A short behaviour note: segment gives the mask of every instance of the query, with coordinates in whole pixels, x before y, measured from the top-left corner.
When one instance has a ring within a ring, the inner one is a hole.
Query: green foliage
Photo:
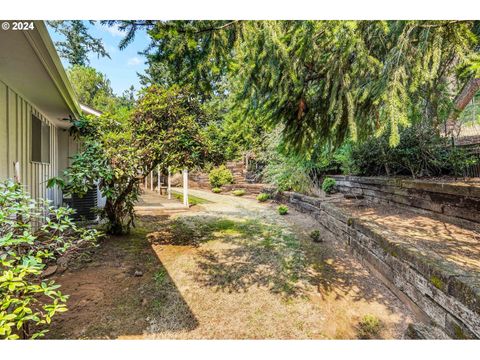
[[[352,167],[356,169],[355,175],[371,176],[382,175],[403,175],[408,174],[415,178],[424,176],[461,175],[463,169],[476,163],[475,156],[470,155],[463,149],[449,146],[448,139],[440,136],[435,128],[425,123],[419,123],[401,131],[401,139],[399,144],[394,148],[389,147],[387,135],[383,135],[378,138],[372,138],[365,142],[354,146],[351,156]]]
[[[105,74],[99,72],[91,67],[78,65],[74,65],[67,70],[67,74],[77,96],[78,101],[95,109],[104,112],[115,113],[119,111],[123,108],[131,109],[135,105],[134,91],[133,87],[125,91],[123,95],[119,97],[114,94],[109,81]]]
[[[315,154],[314,162],[315,164],[315,169],[319,175],[336,174],[349,174],[356,173],[357,171],[354,166],[351,155],[354,144],[348,141],[339,147],[333,150],[326,148],[320,152]]]
[[[261,193],[255,198],[260,202],[265,202],[270,199],[270,194],[266,193]]]
[[[79,65],[84,66],[89,63],[88,55],[92,52],[98,55],[98,56],[111,58],[105,49],[102,40],[99,38],[95,38],[89,34],[85,21],[77,20],[66,21],[62,20],[56,20],[54,21],[47,21],[47,24],[56,32],[62,36],[63,40],[55,42],[56,49],[60,56],[68,61],[72,65]],[[93,20],[88,22],[93,25]]]
[[[226,21],[123,21],[117,22],[127,33],[126,39],[130,41],[137,28],[146,27],[152,41],[147,53],[149,66],[147,71],[149,83],[166,83],[193,84],[196,93],[204,99],[227,93],[232,95],[246,115],[270,124],[283,124],[285,139],[292,148],[310,151],[324,145],[341,145],[347,138],[364,140],[370,135],[388,133],[388,145],[395,146],[399,143],[401,130],[421,118],[428,118],[435,126],[447,119],[452,108],[452,102],[468,77],[472,77],[478,67],[478,60],[473,57],[477,53],[478,33],[477,21]],[[463,76],[458,76],[456,68],[468,62]],[[222,86],[226,78],[228,82],[227,92]]]
[[[224,165],[222,165],[218,167],[213,169],[209,172],[209,180],[212,187],[220,187],[227,184],[232,184],[234,180],[234,178],[232,172]]]
[[[304,193],[308,192],[312,188],[313,184],[309,175],[315,165],[310,161],[306,160],[305,157],[294,153],[285,153],[281,137],[281,128],[277,128],[265,138],[265,149],[259,155],[258,160],[266,164],[262,171],[263,180],[276,186],[279,191],[295,191]]]
[[[113,114],[104,113],[100,118],[83,118],[73,121],[73,130],[83,143],[84,150],[73,157],[72,165],[65,173],[67,192],[83,195],[97,181],[101,192],[106,198],[106,205],[100,214],[108,220],[107,232],[117,234],[127,233],[134,224],[134,206],[139,194],[139,183],[145,176],[158,166],[165,172],[168,167],[173,171],[184,168],[201,167],[209,158],[209,146],[201,132],[201,125],[205,123],[205,115],[200,105],[188,90],[175,86],[168,88],[153,86],[143,91],[133,111],[127,110]]]
[[[311,231],[309,235],[311,239],[315,242],[320,242],[322,241],[321,237],[321,233],[319,229]]]
[[[232,191],[232,194],[235,196],[242,196],[246,194],[246,191],[243,189],[239,189]]]
[[[289,209],[288,208],[286,205],[279,205],[277,208],[278,213],[281,215],[285,215],[287,214]]]
[[[454,176],[459,177],[464,175],[464,170],[467,168],[477,164],[479,162],[479,158],[466,150],[458,147],[451,147],[448,151],[445,159],[444,172],[445,172]]]
[[[222,189],[218,187],[214,187],[213,189],[212,187],[212,192],[217,194],[222,192]]]
[[[378,338],[383,327],[383,325],[380,319],[373,315],[367,314],[362,319],[359,323],[357,329],[359,339],[373,339]]]
[[[52,318],[58,313],[67,311],[66,302],[68,297],[58,290],[59,286],[54,281],[42,280],[41,275],[48,262],[54,260],[60,255],[66,256],[80,251],[84,248],[94,245],[100,234],[96,230],[79,228],[72,221],[71,216],[74,210],[62,207],[55,208],[46,201],[35,201],[26,194],[22,186],[8,180],[0,183],[0,338],[12,339],[21,338],[36,338],[44,335],[47,331]]]
[[[332,194],[335,190],[336,183],[335,179],[328,177],[324,179],[322,185],[322,190],[327,194]]]

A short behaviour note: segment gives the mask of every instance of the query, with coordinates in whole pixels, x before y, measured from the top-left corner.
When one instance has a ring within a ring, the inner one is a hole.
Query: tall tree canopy
[[[103,44],[102,40],[94,37],[90,35],[84,21],[78,20],[71,20],[69,21],[59,20],[47,21],[48,25],[54,29],[54,31],[62,35],[64,39],[60,41],[56,41],[55,45],[60,56],[67,60],[70,65],[78,65],[85,66],[89,64],[89,60],[88,57],[89,53],[94,53],[98,56],[111,58],[110,57]],[[94,21],[90,21],[90,24],[94,24]]]
[[[132,108],[135,103],[135,90],[133,86],[124,91],[122,95],[118,96],[114,94],[109,79],[102,73],[91,67],[78,65],[75,65],[67,70],[67,74],[74,89],[77,95],[79,102],[101,111],[106,112],[113,113],[118,111],[122,108]]]
[[[233,96],[247,114],[260,118],[269,124],[284,124],[284,137],[294,149],[312,150],[320,145],[339,146],[346,138],[363,139],[373,134],[389,133],[389,142],[394,147],[399,141],[399,129],[422,119],[428,119],[435,124],[443,123],[451,114],[456,96],[473,75],[459,76],[458,70],[477,53],[479,22],[471,21],[224,21],[131,21],[118,23],[128,34],[123,44],[128,44],[139,27],[146,27],[152,41],[146,52],[149,65],[144,82],[192,84],[203,100],[213,96]],[[229,85],[225,93],[220,91],[219,84],[226,80]]]

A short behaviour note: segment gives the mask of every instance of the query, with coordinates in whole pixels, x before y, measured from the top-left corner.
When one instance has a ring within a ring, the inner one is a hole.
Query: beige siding
[[[76,145],[68,135],[68,132],[58,128],[28,102],[4,83],[0,81],[0,180],[14,177],[14,162],[18,161],[20,165],[21,182],[33,197],[52,200],[56,204],[61,204],[61,196],[58,190],[47,189],[46,185],[49,178],[56,176],[61,173],[68,163],[67,157],[71,157],[77,149]],[[50,125],[50,163],[31,162],[31,116],[33,112],[41,121]],[[59,143],[61,137],[66,135],[65,144]]]

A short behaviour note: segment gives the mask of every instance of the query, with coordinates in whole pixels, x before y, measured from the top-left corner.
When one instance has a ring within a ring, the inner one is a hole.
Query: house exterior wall
[[[68,157],[72,156],[77,147],[66,131],[56,126],[23,97],[6,84],[0,80],[0,181],[9,178],[13,179],[15,174],[14,162],[19,161],[20,168],[21,183],[34,199],[42,198],[52,200],[56,206],[61,204],[61,195],[59,189],[47,189],[47,179],[59,175],[68,164]],[[50,163],[31,162],[32,141],[31,136],[31,118],[32,114],[50,126]]]

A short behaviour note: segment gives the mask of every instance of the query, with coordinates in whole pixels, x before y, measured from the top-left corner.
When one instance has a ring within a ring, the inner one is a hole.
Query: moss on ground
[[[434,275],[433,274],[430,278],[430,281],[434,287],[435,286],[438,289],[443,290],[444,288],[444,284],[442,280],[438,277]]]

